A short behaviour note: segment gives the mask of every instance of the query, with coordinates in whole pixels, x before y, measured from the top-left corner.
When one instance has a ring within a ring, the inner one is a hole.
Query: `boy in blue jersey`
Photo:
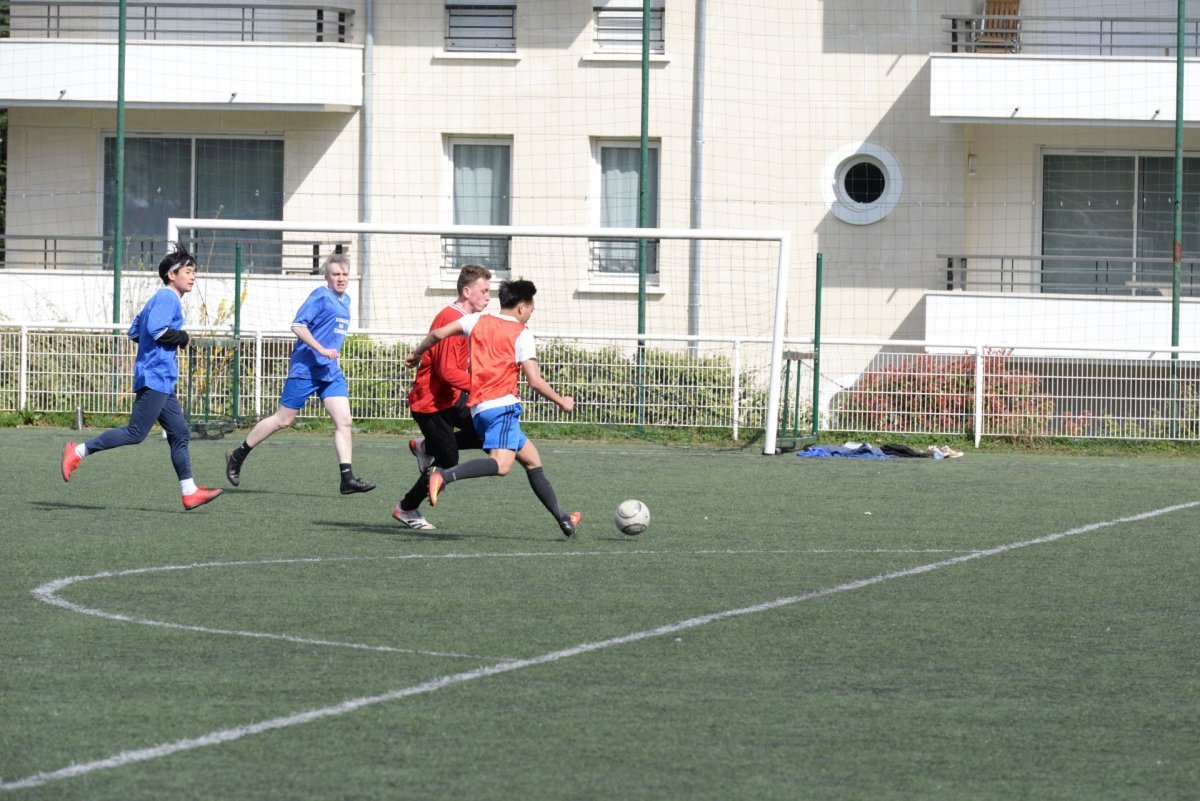
[[[187,347],[189,336],[183,329],[182,296],[194,288],[196,260],[181,245],[173,245],[173,251],[160,262],[158,270],[164,285],[145,305],[132,322],[127,335],[137,344],[133,387],[135,398],[129,422],[124,428],[108,430],[83,444],[69,443],[64,446],[61,462],[61,475],[66,482],[85,457],[97,452],[144,441],[156,420],[167,434],[172,462],[180,484],[183,506],[190,510],[207,503],[221,494],[221,489],[209,489],[195,484],[191,468],[189,447],[190,431],[175,393],[178,378],[177,349]]]
[[[339,365],[340,351],[349,327],[351,302],[347,290],[349,283],[349,259],[344,254],[336,253],[327,259],[324,268],[326,284],[312,292],[298,310],[291,327],[298,339],[292,350],[288,374],[277,411],[256,424],[239,447],[226,454],[227,479],[235,486],[240,485],[240,473],[244,462],[252,449],[276,432],[291,425],[310,396],[317,393],[334,423],[334,444],[341,476],[340,491],[343,495],[371,491],[376,485],[360,480],[352,471],[352,422],[347,383]]]

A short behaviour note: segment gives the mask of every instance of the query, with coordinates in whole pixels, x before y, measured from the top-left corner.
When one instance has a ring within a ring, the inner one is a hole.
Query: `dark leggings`
[[[411,413],[425,438],[424,448],[426,453],[434,459],[438,468],[448,468],[459,464],[459,451],[479,449],[482,443],[472,424],[470,413],[464,404],[432,414]],[[422,474],[402,500],[400,505],[403,510],[410,511],[416,509],[428,495],[428,476]]]
[[[192,478],[189,449],[190,429],[175,395],[163,393],[147,388],[137,391],[128,424],[124,427],[107,430],[84,444],[89,454],[113,448],[141,443],[146,439],[156,420],[166,432],[171,454],[171,460],[178,478],[183,480]]]

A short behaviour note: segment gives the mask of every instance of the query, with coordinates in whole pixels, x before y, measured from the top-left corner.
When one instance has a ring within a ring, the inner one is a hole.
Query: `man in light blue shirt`
[[[274,414],[259,421],[238,448],[227,453],[227,479],[235,486],[240,485],[240,473],[244,462],[252,449],[276,432],[293,424],[299,411],[313,394],[320,397],[334,424],[334,444],[339,463],[341,495],[365,492],[375,489],[375,484],[363,481],[354,475],[352,468],[352,422],[347,383],[339,365],[340,350],[349,329],[351,301],[347,291],[349,283],[349,260],[344,254],[335,253],[324,263],[325,285],[314,290],[303,303],[295,316],[291,327],[297,338],[290,357],[289,370],[278,408]]]

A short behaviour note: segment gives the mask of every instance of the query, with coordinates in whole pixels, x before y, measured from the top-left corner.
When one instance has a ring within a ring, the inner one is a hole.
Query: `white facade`
[[[816,253],[824,254],[824,335],[906,340],[928,338],[926,293],[947,290],[947,255],[1035,257],[1042,252],[1044,155],[1051,152],[1169,153],[1172,146],[1174,57],[1159,47],[1165,35],[1153,25],[1121,56],[1088,52],[1088,32],[1041,34],[1032,17],[1174,17],[1174,2],[1102,4],[1026,0],[1023,50],[1003,53],[951,53],[949,17],[968,18],[983,6],[948,0],[929,3],[707,2],[701,67],[695,2],[661,3],[663,46],[650,60],[648,136],[659,156],[658,226],[702,227],[780,229],[792,232],[788,333],[797,338],[812,334]],[[134,41],[127,69],[127,137],[241,137],[283,141],[282,210],[286,220],[444,225],[455,223],[454,144],[507,147],[509,178],[505,209],[511,225],[598,226],[603,215],[600,149],[615,143],[636,146],[641,129],[640,54],[614,52],[597,44],[597,5],[523,0],[512,3],[512,49],[464,50],[447,40],[448,4],[434,0],[388,3],[358,0],[346,42]],[[47,40],[33,31],[0,43],[0,100],[10,115],[7,235],[97,237],[104,233],[104,137],[114,133],[114,44],[102,36]],[[723,331],[734,307],[742,335],[768,332],[774,275],[757,257],[706,260],[704,296],[691,297],[688,255],[662,275],[649,299],[652,327],[686,333],[690,307],[702,332]],[[451,294],[439,242],[399,246],[355,242],[350,252],[369,272],[362,315],[372,328],[418,329]],[[596,291],[586,251],[564,253],[559,273],[521,274],[544,283],[542,327],[569,327],[584,319],[630,321],[629,276],[609,276],[623,292]],[[883,168],[890,197],[858,209],[842,189],[856,153]],[[46,267],[44,255],[9,248],[8,267]],[[1200,118],[1193,100],[1184,117]]]

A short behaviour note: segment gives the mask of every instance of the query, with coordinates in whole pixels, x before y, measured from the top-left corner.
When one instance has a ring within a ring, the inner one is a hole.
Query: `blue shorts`
[[[322,400],[328,397],[348,397],[348,387],[343,375],[339,374],[333,381],[320,381],[309,378],[290,377],[286,380],[279,405],[295,410],[302,409],[309,397],[317,393]]]
[[[519,451],[529,439],[520,428],[520,416],[522,412],[522,405],[518,404],[490,409],[475,414],[472,419],[474,427],[482,442],[482,449],[489,452],[496,449]]]

